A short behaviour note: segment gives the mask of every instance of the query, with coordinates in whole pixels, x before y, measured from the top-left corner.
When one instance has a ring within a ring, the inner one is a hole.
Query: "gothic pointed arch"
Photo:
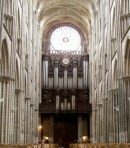
[[[2,43],[2,49],[1,54],[2,52],[2,61],[1,59],[2,65],[2,71],[1,69],[2,72],[3,77],[4,76],[8,76],[9,72],[9,59],[8,48],[7,41],[5,38]]]

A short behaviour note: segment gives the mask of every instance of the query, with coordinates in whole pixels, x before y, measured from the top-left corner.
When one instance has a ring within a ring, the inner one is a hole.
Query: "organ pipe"
[[[67,69],[65,69],[64,72],[64,89],[67,89]]]
[[[87,82],[88,78],[88,56],[84,56],[83,59],[83,88],[87,88],[87,86],[88,80]]]
[[[49,58],[47,55],[43,55],[43,88],[48,88],[48,64],[49,66],[48,62]]]
[[[76,89],[77,87],[77,61],[74,61],[73,64],[73,89]]]
[[[58,79],[58,62],[56,61],[54,65],[54,87],[55,89],[58,88],[59,85],[58,82],[59,84]]]

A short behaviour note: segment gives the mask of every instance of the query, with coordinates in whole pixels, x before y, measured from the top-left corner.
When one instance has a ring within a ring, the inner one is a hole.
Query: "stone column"
[[[24,117],[25,115],[24,119],[25,125],[24,123],[25,128],[24,129],[24,143],[27,143],[27,139],[28,131],[28,125],[27,127],[28,123],[28,104],[27,100],[29,99],[25,98],[25,112]]]
[[[73,63],[73,87],[71,88],[76,89],[77,89],[77,64],[78,64],[76,60],[74,60]]]
[[[6,123],[5,128],[5,143],[8,143],[8,136],[9,132],[8,132],[9,118],[9,111],[8,113],[9,107],[9,100],[8,96],[9,90],[9,82],[10,81],[6,82],[6,91],[7,89],[6,94],[6,100],[7,98],[6,103],[6,114],[5,125]]]
[[[4,101],[2,103],[2,115],[1,113],[2,117],[2,121],[1,132],[1,143],[5,143],[5,117],[6,119],[5,115],[6,116],[5,112],[5,108],[6,100],[7,99],[6,96],[6,84],[4,80],[3,83],[3,97],[5,97]]]
[[[22,118],[21,113],[21,103],[23,105],[21,102],[21,90],[19,89],[16,90],[17,94],[17,103],[18,103],[16,108],[17,112],[17,143],[21,143],[21,133],[22,135],[21,126],[21,122]]]
[[[26,143],[30,143],[31,141],[31,136],[30,138],[31,133],[30,130],[31,132],[30,125],[30,117],[31,119],[30,114],[31,116],[30,111],[30,101],[31,103],[30,98],[26,98],[27,100],[27,107],[26,105],[27,109],[27,116],[26,121],[27,119],[27,125],[26,132],[27,136]]]
[[[112,100],[113,102],[112,97],[112,92],[110,91],[108,95],[110,96],[108,96],[109,100],[108,99],[109,106],[107,107],[109,107],[108,111],[109,109],[108,116],[109,123],[107,124],[109,124],[108,128],[109,126],[108,132],[109,138],[109,142],[112,143],[113,141],[113,104]]]
[[[1,134],[2,128],[1,130],[2,120],[2,115],[1,117],[2,111],[2,102],[0,102],[0,144],[1,142]],[[3,98],[2,93],[2,87],[3,89],[2,85],[3,87],[2,83],[3,83],[1,79],[0,80],[0,90],[1,88],[0,93],[0,99],[2,99]]]
[[[97,116],[96,120],[97,118],[96,123],[96,128],[97,126],[96,131],[96,137],[98,144],[100,141],[100,105],[97,105],[97,113],[96,116]]]
[[[125,133],[124,130],[125,132],[124,125],[124,118],[125,114],[124,107],[125,109],[124,101],[124,97],[125,95],[124,94],[126,89],[125,86],[125,82],[124,81],[119,79],[119,105],[120,109],[119,118],[119,124],[120,122],[119,127],[119,141],[120,143],[124,143],[125,141]]]
[[[14,133],[15,127],[15,108],[14,110],[15,104],[15,82],[13,80],[12,84],[13,83],[12,89],[13,88],[12,92],[12,96],[13,100],[12,98],[13,104],[13,105],[11,109],[12,110],[13,118],[13,144],[15,144],[16,143],[15,138],[16,140],[15,135],[15,131]]]
[[[9,143],[13,143],[13,117],[12,119],[13,115],[13,109],[12,111],[13,107],[13,95],[12,97],[13,89],[13,81],[10,81],[9,86],[9,95],[8,93],[9,97],[9,125],[8,129],[9,127],[8,139]]]
[[[96,114],[97,110],[95,109],[93,110],[92,111],[92,127],[91,125],[92,129],[92,138],[91,136],[92,143],[96,143],[97,142],[96,137],[96,126],[97,128],[96,123]]]
[[[54,63],[54,89],[57,89],[59,87],[58,76],[58,63],[59,63],[57,59]]]
[[[32,137],[30,138],[30,142],[33,143],[34,131],[33,132],[34,123],[33,118],[34,120],[33,115],[34,115],[33,112],[34,108],[33,110],[34,106],[34,104],[30,104],[30,119],[31,117],[30,122],[30,132],[32,133]]]
[[[104,120],[103,127],[103,142],[106,143],[108,142],[107,136],[108,134],[107,121],[107,104],[108,98],[103,98],[103,122]],[[105,129],[105,130],[104,131],[104,129]]]

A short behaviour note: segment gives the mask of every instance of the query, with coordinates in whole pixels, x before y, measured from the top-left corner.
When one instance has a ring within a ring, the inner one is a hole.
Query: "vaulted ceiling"
[[[36,8],[38,12],[38,17],[41,28],[43,33],[45,33],[53,27],[57,25],[66,23],[70,23],[79,28],[84,34],[86,39],[88,39],[88,34],[90,29],[91,21],[92,17],[93,19],[93,10],[95,5],[95,1],[97,0],[35,0],[36,2]]]

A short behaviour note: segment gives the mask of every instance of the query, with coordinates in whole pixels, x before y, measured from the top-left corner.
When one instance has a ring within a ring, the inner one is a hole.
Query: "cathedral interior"
[[[88,141],[92,143],[130,143],[130,53],[130,0],[0,0],[0,143],[5,144],[19,144],[42,143],[55,143],[62,147],[68,148],[70,143],[87,143]]]

